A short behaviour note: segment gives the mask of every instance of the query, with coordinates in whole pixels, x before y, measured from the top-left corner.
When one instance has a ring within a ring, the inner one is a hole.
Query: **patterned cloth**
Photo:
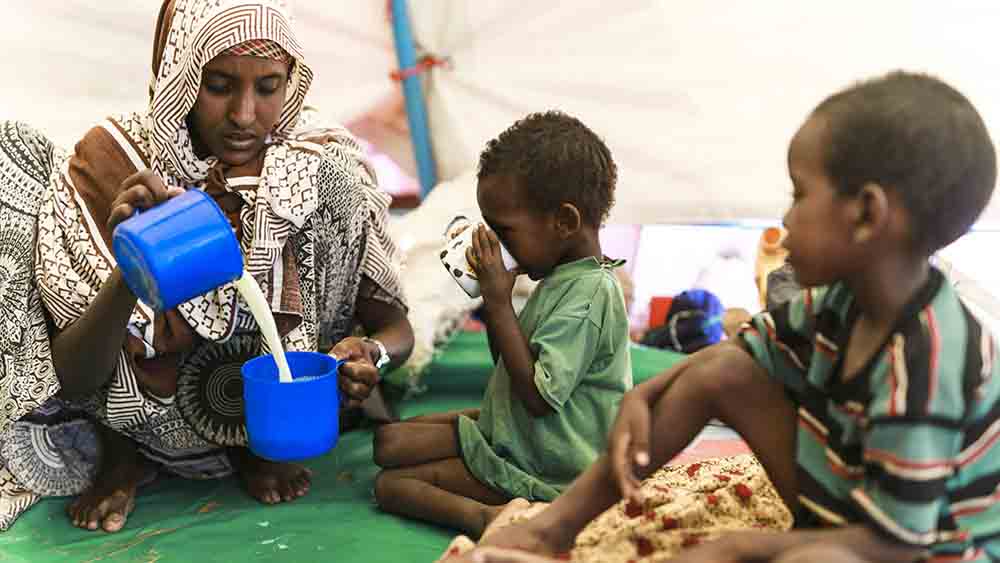
[[[281,46],[274,42],[269,40],[250,40],[239,44],[223,52],[222,55],[233,56],[252,56],[264,58],[286,63],[292,62],[293,58]]]
[[[29,170],[2,183],[3,205],[15,207],[32,179],[36,216],[21,221],[23,248],[37,250],[15,261],[31,287],[31,271],[53,328],[63,330],[82,316],[115,266],[106,221],[121,182],[136,171],[150,167],[170,188],[203,189],[217,200],[238,231],[246,269],[264,289],[279,324],[286,350],[324,350],[351,333],[355,324],[355,303],[359,296],[381,300],[404,309],[395,247],[385,232],[389,196],[378,189],[358,143],[342,127],[309,132],[296,126],[312,76],[292,33],[284,0],[167,0],[161,10],[154,50],[154,78],[149,112],[112,116],[86,134],[71,157],[37,148],[50,146],[42,138],[12,141],[18,160],[2,169]],[[65,416],[78,411],[134,439],[144,455],[183,477],[204,479],[227,475],[232,470],[221,446],[246,445],[239,366],[247,359],[266,350],[255,323],[231,283],[159,315],[140,302],[128,322],[129,335],[109,384],[92,396],[51,415]],[[232,47],[258,40],[269,40],[295,58],[282,114],[265,151],[240,169],[226,168],[213,157],[202,159],[195,154],[185,119],[197,96],[203,64]],[[87,484],[94,466],[79,456],[80,485],[56,491],[46,486],[47,452],[0,455],[0,480],[10,491],[28,491],[35,495],[74,494]],[[30,371],[47,379],[31,389],[38,397],[24,402],[19,397],[21,379],[0,378],[0,405],[17,402],[5,424],[41,409],[58,388],[47,348],[42,355],[49,364]],[[0,500],[0,524],[11,521],[31,503]],[[12,348],[28,358],[34,348],[24,345]],[[48,433],[50,417],[35,424]],[[86,452],[88,439],[79,438],[80,450]],[[5,226],[3,236],[20,232]]]
[[[796,516],[797,525],[840,525],[863,522],[900,542],[929,547],[936,557],[949,561],[986,561],[1000,559],[998,487],[1000,483],[1000,369],[995,361],[996,341],[989,331],[970,313],[938,270],[932,268],[927,284],[906,305],[889,337],[861,370],[842,380],[845,351],[859,312],[851,292],[842,284],[808,291],[777,309],[758,315],[740,336],[759,364],[784,385],[799,407],[798,455],[801,514]]]
[[[665,562],[687,548],[716,539],[729,532],[751,529],[785,531],[791,528],[792,516],[755,458],[751,454],[662,468],[642,483],[641,490],[646,501],[644,506],[633,506],[623,500],[593,520],[579,535],[572,551],[553,559],[587,563]],[[448,561],[449,557],[468,552],[475,545],[460,535],[438,561]],[[524,512],[524,517],[511,517],[510,522],[515,523],[538,513],[541,507],[535,505]],[[500,522],[486,531],[485,537],[493,533],[504,524]]]
[[[55,163],[66,157],[42,136],[23,124],[3,121],[0,125],[0,530],[5,530],[17,516],[47,494],[74,494],[82,491],[82,482],[89,479],[92,466],[93,429],[80,413],[60,408],[58,400],[52,398],[60,388],[51,361],[46,315],[33,278],[33,253],[38,210]],[[58,450],[56,445],[83,443],[82,448],[70,447]],[[30,490],[22,481],[32,482]]]

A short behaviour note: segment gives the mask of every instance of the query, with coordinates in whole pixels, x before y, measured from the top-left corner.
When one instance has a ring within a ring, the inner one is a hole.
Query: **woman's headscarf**
[[[287,139],[295,127],[313,76],[292,30],[288,2],[280,0],[165,0],[158,19],[153,51],[151,97],[146,127],[149,132],[151,169],[162,176],[170,176],[185,182],[197,182],[205,179],[216,160],[213,156],[203,160],[196,156],[186,122],[186,117],[195,104],[201,83],[203,67],[215,57],[228,51],[264,42],[276,45],[294,59],[281,115],[273,133],[275,139]]]

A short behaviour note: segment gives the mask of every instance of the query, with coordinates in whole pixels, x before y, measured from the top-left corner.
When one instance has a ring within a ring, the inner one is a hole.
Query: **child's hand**
[[[472,235],[472,245],[467,251],[467,259],[478,279],[482,297],[487,304],[510,302],[512,292],[516,276],[521,273],[519,269],[509,272],[503,262],[500,243],[495,234],[481,224]]]
[[[627,392],[623,399],[609,439],[609,452],[613,477],[618,485],[623,498],[641,506],[643,502],[640,487],[641,483],[635,472],[635,466],[646,467],[650,464],[649,445],[650,423],[651,416],[650,407],[646,400],[634,392]]]

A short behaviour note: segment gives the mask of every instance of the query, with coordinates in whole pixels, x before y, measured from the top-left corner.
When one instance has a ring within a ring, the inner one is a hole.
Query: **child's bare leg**
[[[458,417],[463,415],[475,420],[479,417],[480,408],[471,408],[460,410],[428,414],[409,418],[400,423],[427,423],[450,424],[454,424]]]
[[[790,550],[773,559],[773,563],[812,563],[816,562],[833,563],[869,563],[868,560],[861,558],[850,550],[844,547],[827,545],[819,544],[821,545],[806,546],[801,548]]]
[[[385,469],[419,465],[435,461],[459,456],[455,425],[438,423],[402,422],[386,425],[376,428],[374,436],[374,462]]]
[[[644,477],[671,460],[689,444],[709,420],[717,418],[728,424],[746,440],[761,462],[782,498],[793,507],[797,497],[795,455],[796,413],[783,388],[768,377],[744,351],[721,345],[697,363],[691,363],[681,371],[653,407],[650,452],[651,462],[639,476]],[[622,498],[608,456],[604,455],[575,481],[572,486],[547,509],[530,521],[498,531],[486,540],[487,544],[524,548],[540,552],[559,553],[571,548],[578,532],[598,515]]]
[[[462,459],[453,457],[416,466],[382,471],[376,478],[375,493],[377,502],[383,510],[412,518],[431,522],[460,530],[474,537],[479,537],[509,499],[504,495],[488,487],[476,479],[467,469]]]

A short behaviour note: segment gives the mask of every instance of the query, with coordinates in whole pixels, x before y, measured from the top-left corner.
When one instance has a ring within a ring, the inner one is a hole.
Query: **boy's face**
[[[556,231],[554,219],[547,214],[532,209],[524,202],[519,187],[512,178],[500,175],[485,177],[478,182],[477,191],[477,199],[483,218],[512,256],[533,281],[544,277],[554,269],[562,252],[562,242]]]
[[[849,199],[839,195],[825,169],[826,139],[825,118],[813,116],[805,123],[792,140],[788,154],[788,167],[793,186],[793,201],[782,222],[788,232],[783,244],[789,251],[788,261],[793,266],[798,283],[808,287],[827,285],[847,277],[859,266],[863,265],[864,256],[858,251],[854,242],[854,226],[848,206]]]

